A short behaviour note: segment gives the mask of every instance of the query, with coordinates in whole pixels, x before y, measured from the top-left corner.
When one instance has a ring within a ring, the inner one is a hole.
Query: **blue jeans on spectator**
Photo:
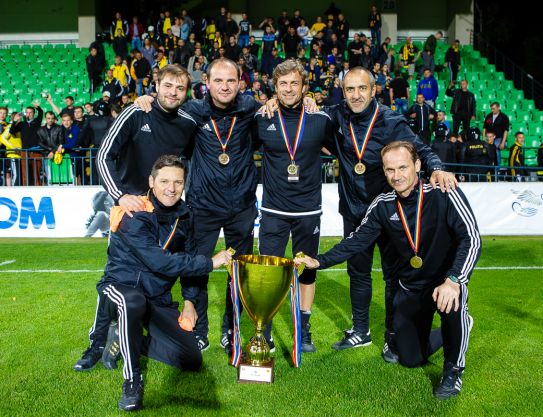
[[[143,80],[145,79],[137,79],[136,82],[136,93],[138,97],[143,95],[144,93]]]
[[[141,38],[137,37],[133,37],[131,41],[131,50],[135,50],[136,49],[141,50],[142,46],[142,43]]]
[[[407,111],[407,106],[408,104],[407,99],[401,98],[395,98],[394,101],[396,108],[396,112],[401,114],[405,114]]]
[[[244,48],[243,47],[249,44],[249,35],[241,35],[240,33],[239,37],[238,42],[240,46],[240,47]]]

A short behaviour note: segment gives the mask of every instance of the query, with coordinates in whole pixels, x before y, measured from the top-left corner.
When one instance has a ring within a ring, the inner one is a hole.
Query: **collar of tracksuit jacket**
[[[159,117],[160,118],[169,121],[176,119],[178,117],[178,113],[177,109],[176,109],[172,111],[166,111],[158,102],[158,98],[153,101],[151,105],[156,113]]]
[[[189,210],[187,206],[183,200],[181,200],[172,207],[167,207],[162,204],[155,196],[151,189],[149,192],[149,199],[155,208],[154,212],[157,218],[158,224],[172,224],[176,218],[184,218],[189,216]]]
[[[348,120],[355,124],[359,123],[363,123],[370,120],[372,116],[376,106],[377,106],[377,101],[373,97],[367,108],[362,111],[363,112],[357,113],[353,112],[348,105],[346,100],[343,101],[340,106],[340,110],[345,120]]]

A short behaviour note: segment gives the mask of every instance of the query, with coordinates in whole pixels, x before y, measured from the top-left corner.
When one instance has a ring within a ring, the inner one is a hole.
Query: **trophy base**
[[[273,383],[274,381],[274,358],[271,358],[271,362],[269,364],[260,366],[255,366],[245,363],[241,363],[238,368],[238,383],[262,383],[260,384]]]

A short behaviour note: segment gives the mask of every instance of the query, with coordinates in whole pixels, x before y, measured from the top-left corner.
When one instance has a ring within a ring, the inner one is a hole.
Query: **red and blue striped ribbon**
[[[398,212],[402,222],[406,235],[411,246],[415,254],[418,255],[420,240],[421,223],[422,209],[424,197],[423,186],[422,181],[419,181],[419,194],[417,203],[416,218],[416,222],[414,226],[414,239],[412,237],[407,219],[398,198],[397,202]]]
[[[291,312],[294,330],[293,335],[292,362],[295,368],[300,367],[302,358],[301,343],[301,321],[300,300],[298,270],[295,266],[292,279],[290,295]]]
[[[292,146],[286,130],[286,126],[280,108],[278,108],[278,115],[281,133],[285,142],[288,151],[290,156],[291,161],[294,161],[296,152],[298,148],[302,138],[304,130],[305,124],[305,106],[302,106],[302,108],[294,140],[294,144]]]
[[[232,344],[233,346],[230,364],[236,367],[238,367],[240,363],[242,354],[240,325],[240,310],[239,287],[239,268],[238,261],[234,260],[232,263],[231,290],[231,295],[233,307],[233,325]]]

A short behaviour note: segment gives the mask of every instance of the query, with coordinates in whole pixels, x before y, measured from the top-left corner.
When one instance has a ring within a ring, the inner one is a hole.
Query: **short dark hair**
[[[65,99],[69,99],[73,101],[75,101],[73,96],[69,95],[70,96],[66,96]]]
[[[7,114],[8,113],[9,113],[8,107],[4,106],[0,106],[0,110],[5,110]]]
[[[390,151],[401,148],[405,149],[410,153],[412,161],[415,162],[420,159],[419,155],[417,153],[415,145],[411,142],[405,141],[394,141],[382,148],[381,153],[381,159],[383,159],[384,155]]]
[[[520,131],[517,131],[514,136],[515,136],[515,138],[519,135],[521,134],[524,135],[524,132]]]
[[[110,110],[116,112],[114,113],[120,114],[122,110],[120,106],[117,104],[112,104]]]
[[[166,75],[172,75],[179,78],[183,76],[187,78],[188,83],[187,88],[190,89],[191,85],[191,79],[190,75],[186,69],[177,64],[170,64],[165,66],[158,71],[157,77],[158,83],[161,83],[163,79]]]
[[[150,175],[154,178],[158,175],[158,171],[165,167],[173,167],[181,169],[184,171],[184,177],[187,173],[186,163],[177,156],[173,155],[161,155],[155,162],[152,167]]]
[[[492,102],[490,105],[491,107],[495,105],[498,107],[500,107],[500,103],[499,103],[496,101]]]
[[[50,115],[52,115],[56,121],[57,117],[56,114],[52,111],[46,111],[45,114],[45,116]]]

